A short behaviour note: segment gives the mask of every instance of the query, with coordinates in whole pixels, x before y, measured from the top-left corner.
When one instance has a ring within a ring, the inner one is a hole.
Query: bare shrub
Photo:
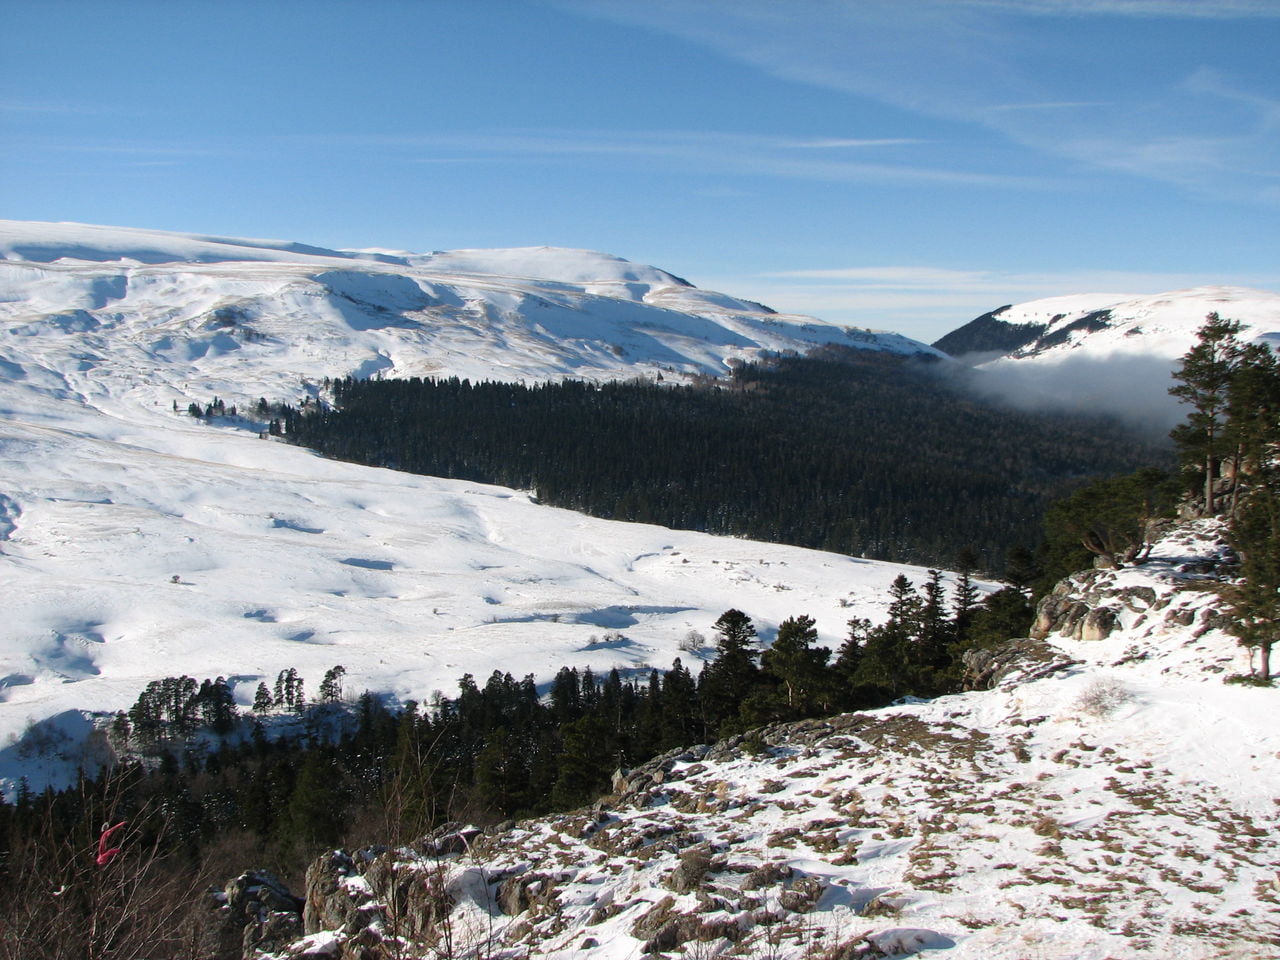
[[[1106,718],[1122,706],[1132,700],[1132,695],[1122,683],[1112,678],[1098,678],[1091,681],[1075,701],[1076,708],[1082,713],[1095,718]]]
[[[695,629],[690,629],[681,639],[678,644],[679,651],[693,653],[703,649],[706,645],[706,640],[705,636]]]
[[[126,809],[118,781],[109,780],[102,784],[82,785],[81,812],[74,820],[58,814],[50,803],[33,811],[32,829],[12,848],[3,879],[4,897],[0,899],[0,960],[30,960],[34,943],[39,945],[39,956],[48,960],[157,960],[194,956],[201,891],[209,875],[174,852],[171,838],[174,828],[169,812],[157,806]],[[103,837],[107,824],[118,825]]]

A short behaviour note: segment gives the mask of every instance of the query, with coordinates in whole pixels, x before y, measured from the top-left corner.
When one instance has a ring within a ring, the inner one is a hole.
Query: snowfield
[[[336,463],[258,435],[266,426],[244,417],[258,397],[293,401],[316,394],[325,376],[437,374],[499,379],[715,374],[732,358],[819,342],[862,343],[880,349],[932,352],[898,335],[849,331],[697,290],[667,273],[600,254],[566,250],[468,251],[424,256],[339,252],[266,241],[230,240],[66,224],[3,223],[0,228],[0,512],[0,560],[8,603],[0,632],[0,785],[11,791],[22,774],[35,786],[70,775],[81,762],[86,713],[126,709],[150,680],[169,675],[228,676],[243,708],[260,682],[296,666],[312,695],[327,668],[345,665],[348,685],[426,701],[436,689],[451,695],[465,672],[483,682],[494,669],[546,679],[561,665],[630,670],[669,666],[690,629],[702,632],[729,606],[749,612],[766,638],[787,615],[814,615],[827,643],[838,645],[852,616],[882,617],[886,587],[901,568],[918,583],[924,571],[798,549],[604,521],[538,505],[527,493]],[[185,412],[217,395],[242,414],[207,423]]]
[[[1039,340],[1012,353],[1012,359],[1038,358],[1042,362],[1061,362],[1068,353],[1108,356],[1119,354],[1152,355],[1175,361],[1195,343],[1195,333],[1211,311],[1243,323],[1245,340],[1280,338],[1280,293],[1239,287],[1207,286],[1143,296],[1119,296],[1112,294],[1088,294],[1054,297],[1016,305],[998,313],[998,319],[1016,325],[1032,323],[1048,325]],[[1083,323],[1087,317],[1105,312],[1096,330]]]

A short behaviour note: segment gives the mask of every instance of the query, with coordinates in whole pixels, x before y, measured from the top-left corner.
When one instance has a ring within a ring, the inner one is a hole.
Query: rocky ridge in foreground
[[[309,870],[304,907],[291,916],[264,907],[259,914],[305,935],[282,947],[251,922],[246,956],[362,958],[389,955],[437,957],[634,957],[638,955],[862,958],[925,955],[954,960],[1103,960],[1107,958],[1255,958],[1280,954],[1280,856],[1273,841],[1280,819],[1270,782],[1280,745],[1273,726],[1275,690],[1226,687],[1211,669],[1244,665],[1242,654],[1220,627],[1206,583],[1221,552],[1212,522],[1176,527],[1156,546],[1151,564],[1115,572],[1106,597],[1091,576],[1092,610],[1126,596],[1105,639],[1091,641],[1051,632],[1046,640],[1017,640],[979,664],[995,688],[870,712],[768,727],[755,734],[666,754],[615,778],[614,793],[588,810],[480,830],[453,824],[408,848],[325,854]]]

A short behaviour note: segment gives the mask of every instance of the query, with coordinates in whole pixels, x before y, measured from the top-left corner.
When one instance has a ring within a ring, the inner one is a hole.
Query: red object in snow
[[[111,836],[124,827],[127,822],[123,821],[107,828],[105,824],[98,843],[98,852],[94,862],[100,866],[105,866],[121,852],[121,847],[108,848]]]

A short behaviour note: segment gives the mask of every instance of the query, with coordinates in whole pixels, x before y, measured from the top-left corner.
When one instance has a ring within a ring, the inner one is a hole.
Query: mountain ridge
[[[904,354],[943,356],[924,344],[896,334],[836,326],[696,287],[668,272],[592,251],[540,247],[411,254],[337,251],[285,241],[239,239],[73,224],[1,221],[0,234],[0,319],[53,346],[51,325],[75,327],[82,343],[123,326],[132,345],[151,353],[149,375],[162,376],[172,360],[192,360],[203,375],[247,385],[239,399],[291,395],[298,382],[331,376],[424,375],[517,380],[722,377],[734,360],[834,343]]]
[[[1084,294],[1051,297],[999,307],[946,334],[932,345],[959,359],[974,354],[972,361],[982,364],[1008,360],[1060,361],[1067,352],[1148,354],[1166,359],[1178,358],[1194,343],[1195,333],[1209,312],[1219,312],[1224,318],[1240,320],[1246,327],[1246,336],[1280,340],[1280,293],[1243,287],[1208,285],[1148,295]]]

